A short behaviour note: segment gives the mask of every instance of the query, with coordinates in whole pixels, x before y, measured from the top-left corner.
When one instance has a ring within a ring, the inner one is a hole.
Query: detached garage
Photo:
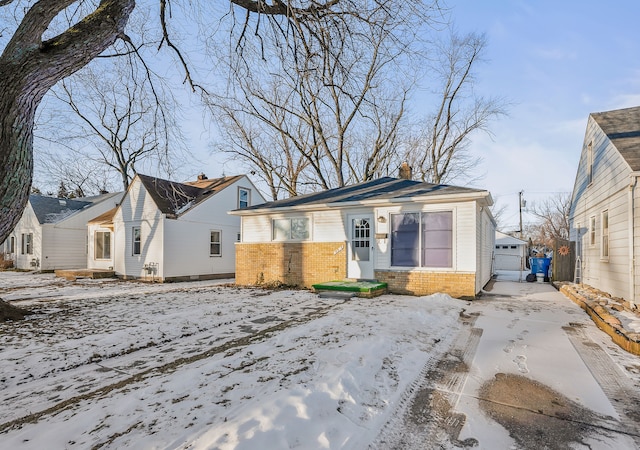
[[[526,253],[527,242],[523,240],[513,237],[501,232],[496,231],[495,241],[494,262],[494,270],[511,270],[515,271],[522,270],[526,270],[526,261],[527,251]]]

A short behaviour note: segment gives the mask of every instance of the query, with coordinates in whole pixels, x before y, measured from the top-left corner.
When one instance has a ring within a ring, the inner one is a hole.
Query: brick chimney
[[[412,169],[405,160],[400,166],[399,169],[398,178],[409,180],[413,179],[412,178]]]
[[[208,178],[202,171],[197,177],[197,179],[198,181],[207,180]]]

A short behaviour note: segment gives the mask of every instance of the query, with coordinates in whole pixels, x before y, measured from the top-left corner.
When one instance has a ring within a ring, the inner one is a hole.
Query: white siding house
[[[233,277],[235,270],[235,245],[240,233],[240,218],[228,215],[226,211],[251,206],[265,201],[251,181],[244,175],[210,179],[201,175],[196,182],[179,183],[138,174],[131,183],[121,202],[115,210],[93,220],[89,225],[91,251],[88,258],[89,268],[100,268],[113,267],[117,276],[124,278],[138,278],[157,281],[179,281],[183,280]],[[108,242],[112,250],[104,254]]]
[[[236,245],[236,283],[253,284],[257,282],[277,282],[308,287],[312,284],[341,279],[376,279],[387,283],[391,292],[422,295],[437,292],[446,292],[458,297],[474,297],[491,278],[491,259],[494,242],[495,222],[489,210],[492,201],[489,191],[426,183],[388,177],[355,185],[268,203],[230,213],[242,218],[242,242]]]
[[[526,269],[527,247],[527,242],[496,230],[495,240],[494,261],[494,270],[501,270],[518,271]]]
[[[38,195],[31,195],[20,220],[4,244],[4,252],[10,252],[5,259],[12,259],[17,269],[51,271],[58,269],[69,269],[85,267],[87,257],[87,224],[88,220],[114,207],[122,193],[112,193],[93,197],[74,199],[55,198]]]
[[[638,177],[640,177],[640,107],[597,113],[593,113],[589,117],[572,196],[570,214],[571,238],[576,244],[576,255],[579,260],[576,276],[578,281],[637,304],[640,291],[640,281],[637,268],[640,254],[640,201]]]

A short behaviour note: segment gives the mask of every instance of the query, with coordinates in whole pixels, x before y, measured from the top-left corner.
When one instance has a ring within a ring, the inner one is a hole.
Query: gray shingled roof
[[[334,204],[372,200],[390,201],[422,196],[429,196],[488,192],[484,190],[446,185],[440,185],[403,179],[386,177],[357,184],[289,198],[265,203],[235,211],[245,211],[317,205]]]
[[[633,171],[640,171],[640,107],[628,108],[605,112],[593,113],[591,115],[595,121],[630,166]]]
[[[34,212],[40,224],[51,223],[56,223],[83,209],[92,205],[92,202],[67,199],[61,199],[52,197],[48,197],[40,195],[29,195],[29,201]]]
[[[180,183],[144,175],[138,173],[138,176],[156,205],[162,213],[174,218],[184,213],[211,196],[225,188],[242,177],[242,175],[207,180],[204,182],[184,183]]]

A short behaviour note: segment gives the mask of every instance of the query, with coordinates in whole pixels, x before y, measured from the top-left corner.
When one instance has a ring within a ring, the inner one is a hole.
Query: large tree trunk
[[[55,17],[76,0],[39,0],[29,10],[0,57],[0,243],[4,241],[17,223],[26,204],[32,180],[33,158],[33,132],[35,112],[45,93],[60,80],[80,69],[110,46],[123,32],[129,16],[135,5],[135,0],[103,0],[95,11],[59,35],[46,41],[42,41],[42,35]]]

